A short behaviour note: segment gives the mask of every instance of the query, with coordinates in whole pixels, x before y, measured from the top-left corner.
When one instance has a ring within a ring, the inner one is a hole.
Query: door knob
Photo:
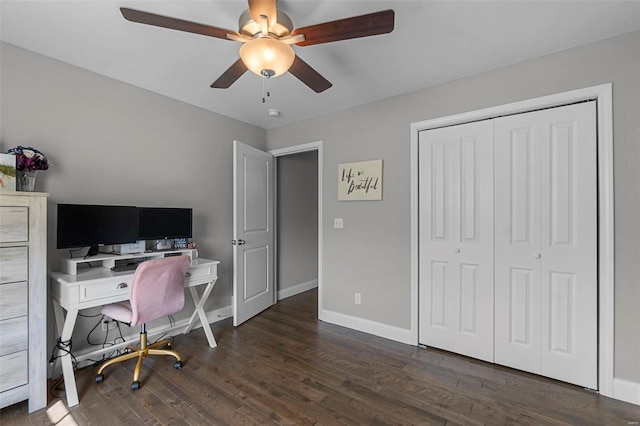
[[[238,241],[238,245],[243,245],[247,242],[245,240],[239,239]]]
[[[455,253],[460,253],[461,251],[461,250],[457,248],[457,249],[454,250]]]
[[[543,256],[539,253],[535,253],[534,257],[537,259],[539,259]]]

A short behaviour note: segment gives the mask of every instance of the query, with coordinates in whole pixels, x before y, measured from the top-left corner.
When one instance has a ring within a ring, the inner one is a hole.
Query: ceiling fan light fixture
[[[288,72],[318,94],[332,87],[331,83],[312,67],[295,54],[290,45],[307,46],[385,34],[394,30],[395,12],[391,9],[293,29],[293,24],[290,18],[278,8],[277,0],[248,0],[249,9],[242,13],[239,20],[239,32],[233,31],[222,28],[181,19],[123,7],[119,8],[125,19],[132,22],[244,43],[239,52],[241,58],[235,61],[210,87],[218,89],[227,89],[248,70],[262,77],[264,98],[269,96],[268,85],[269,78]]]
[[[241,46],[239,53],[242,61],[249,70],[259,76],[265,76],[265,72],[270,76],[278,76],[288,71],[292,64],[295,58],[295,53],[290,46],[275,39],[267,37],[262,37],[248,41]]]

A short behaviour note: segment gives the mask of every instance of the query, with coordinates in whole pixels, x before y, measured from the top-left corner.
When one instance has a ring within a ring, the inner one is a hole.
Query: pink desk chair
[[[182,366],[182,360],[181,355],[171,349],[170,340],[163,340],[147,346],[146,323],[153,320],[172,314],[181,310],[184,304],[184,285],[185,275],[190,264],[190,258],[186,256],[176,256],[146,261],[140,264],[136,270],[132,284],[130,300],[103,306],[100,312],[118,321],[132,325],[141,324],[140,347],[130,346],[126,348],[132,351],[106,361],[100,366],[95,381],[100,384],[104,379],[103,370],[110,365],[137,357],[138,359],[133,375],[132,390],[138,390],[141,385],[139,379],[143,361],[148,355],[169,355],[175,357],[176,361],[174,367],[179,370]],[[166,346],[170,349],[160,349]]]

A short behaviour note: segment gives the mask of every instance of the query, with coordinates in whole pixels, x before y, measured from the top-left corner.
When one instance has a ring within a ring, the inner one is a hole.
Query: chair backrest
[[[140,264],[135,272],[130,297],[132,312],[131,326],[148,322],[177,312],[184,307],[184,283],[186,271],[190,265],[190,258],[186,256],[175,256],[146,261]]]

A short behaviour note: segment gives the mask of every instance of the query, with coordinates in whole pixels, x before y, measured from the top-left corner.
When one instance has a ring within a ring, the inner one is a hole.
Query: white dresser
[[[0,408],[28,399],[29,412],[44,408],[47,402],[46,370],[47,364],[46,343],[47,287],[46,264],[46,228],[47,222],[46,211],[48,194],[29,192],[2,192],[0,196]]]

